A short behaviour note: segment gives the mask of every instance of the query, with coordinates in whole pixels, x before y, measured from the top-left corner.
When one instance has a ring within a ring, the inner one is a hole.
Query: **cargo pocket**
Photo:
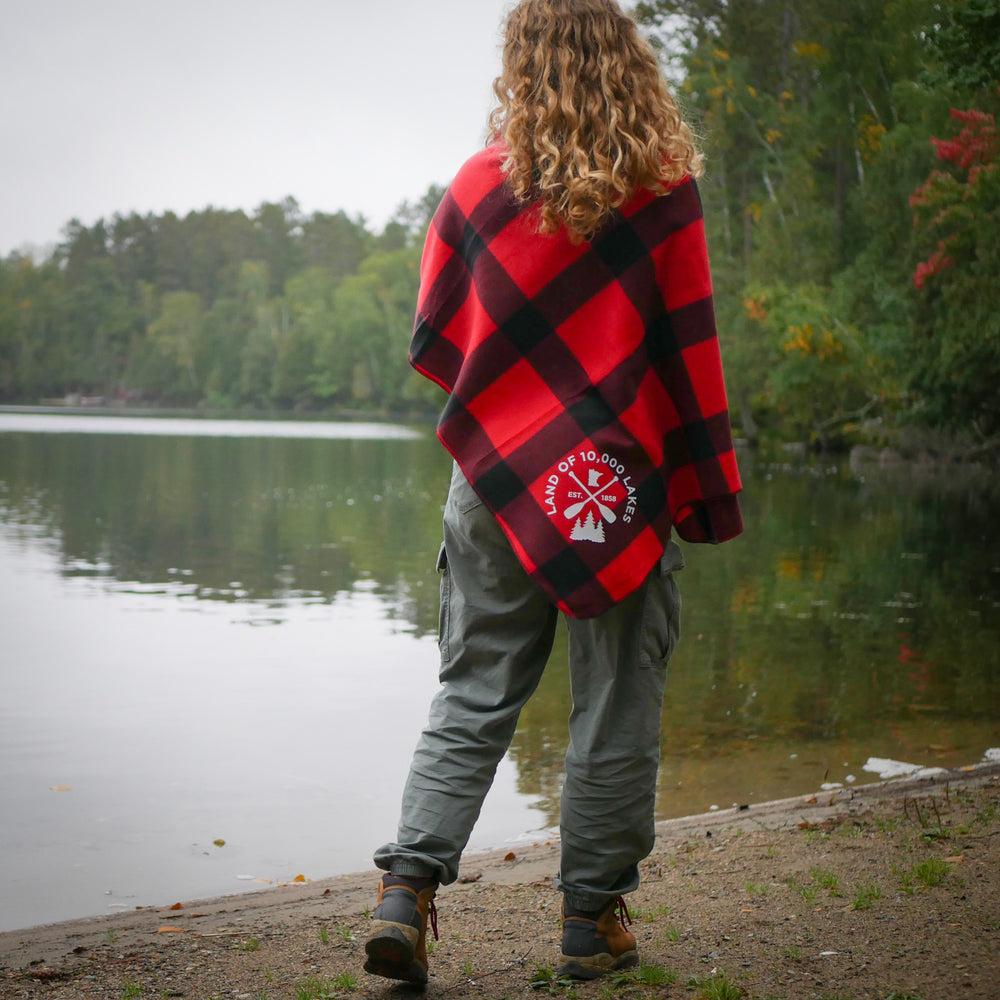
[[[440,576],[440,597],[438,645],[443,661],[449,658],[449,643],[451,588],[451,582],[445,545],[442,541],[438,554],[435,567]]]
[[[482,506],[482,500],[468,482],[457,463],[453,461],[452,477],[449,492],[449,496],[459,513],[464,515],[478,507]]]
[[[684,567],[684,561],[676,542],[670,541],[663,555],[647,581],[642,618],[640,664],[644,668],[657,668],[665,671],[680,635],[681,597],[673,574]]]

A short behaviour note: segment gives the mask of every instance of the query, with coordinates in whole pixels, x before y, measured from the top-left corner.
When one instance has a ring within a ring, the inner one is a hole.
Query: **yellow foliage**
[[[774,129],[770,129],[765,133],[765,138],[768,144],[773,144],[776,140],[781,138],[783,134],[779,131]]]
[[[865,161],[870,161],[880,150],[882,143],[882,138],[886,132],[885,128],[870,115],[866,115],[858,122],[858,147]]]
[[[747,89],[752,98],[757,96],[757,90],[752,86],[748,85]]]
[[[787,579],[801,579],[803,572],[803,567],[801,557],[790,559],[779,560],[777,567],[777,574],[781,577]]]
[[[729,60],[730,57],[727,51],[720,49],[714,49],[713,52],[717,57],[723,60]]]
[[[766,320],[768,314],[765,305],[765,299],[763,295],[758,297],[749,297],[743,300],[743,305],[747,315],[751,319],[760,322]],[[748,213],[752,207],[757,209],[757,217],[759,217],[760,206],[754,205],[747,209]]]
[[[813,348],[812,344],[813,336],[813,329],[811,325],[807,323],[800,326],[789,326],[789,333],[794,335],[792,339],[787,342],[783,345],[784,350],[791,352],[797,350],[806,355],[813,354]]]
[[[828,57],[828,51],[818,43],[812,42],[797,41],[792,44],[797,54],[801,57],[818,61],[822,60]]]
[[[758,591],[756,585],[751,582],[744,582],[734,590],[731,602],[731,610],[736,613],[752,611],[758,604]]]
[[[825,576],[825,559],[821,553],[813,551],[807,555],[799,555],[779,560],[776,567],[776,571],[779,576],[786,579],[797,580],[808,577],[818,582],[823,580]],[[807,561],[811,567],[807,574]]]
[[[782,346],[787,352],[798,351],[805,355],[813,355],[820,361],[826,361],[833,357],[844,353],[843,345],[835,338],[832,330],[824,328],[818,336],[811,323],[806,323],[799,326],[789,326],[789,333],[794,336]]]
[[[836,339],[830,329],[824,329],[822,341],[817,348],[817,355],[820,360],[825,360],[836,355],[843,354],[843,347]]]
[[[736,106],[731,99],[727,99],[726,107],[728,114],[734,114],[736,110]]]

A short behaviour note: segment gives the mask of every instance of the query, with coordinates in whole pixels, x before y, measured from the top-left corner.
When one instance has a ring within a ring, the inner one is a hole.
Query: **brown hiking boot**
[[[626,927],[631,921],[624,899],[620,896],[600,910],[588,911],[574,909],[564,902],[562,945],[557,975],[580,979],[594,979],[616,970],[631,968],[639,964],[635,937]]]
[[[437,886],[435,880],[386,875],[380,881],[377,905],[372,917],[372,929],[365,945],[367,959],[363,968],[371,974],[423,986],[428,980],[428,963],[426,945],[426,931],[429,918],[435,939],[438,939],[436,910],[433,902]]]

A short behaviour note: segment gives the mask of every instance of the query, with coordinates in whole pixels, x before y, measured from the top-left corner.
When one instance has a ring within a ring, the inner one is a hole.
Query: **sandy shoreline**
[[[905,987],[923,1000],[954,994],[987,1000],[1000,996],[1000,880],[1000,763],[987,763],[923,777],[902,778],[658,823],[656,848],[644,866],[642,887],[629,901],[643,959],[672,969],[689,983],[711,974],[728,976],[749,997],[822,997],[821,976],[862,939],[870,940],[866,960],[832,976],[845,997],[885,997],[892,988]],[[154,995],[295,997],[304,977],[329,984],[342,973],[358,981],[342,995],[382,996],[390,984],[361,973],[364,931],[378,875],[373,870],[307,883],[69,921],[0,933],[0,997],[120,996],[126,978]],[[558,863],[558,845],[553,841],[465,858],[460,882],[439,892],[441,939],[434,949],[428,995],[519,996],[536,968],[551,963],[558,935],[558,898],[550,883]],[[939,884],[923,886],[914,873],[931,860],[945,872]],[[846,925],[830,936],[831,947],[812,949],[811,941],[830,921]],[[970,958],[954,963],[956,936]],[[873,896],[866,906],[857,905],[864,889]],[[803,973],[806,955],[819,971]],[[901,980],[876,981],[896,970]]]

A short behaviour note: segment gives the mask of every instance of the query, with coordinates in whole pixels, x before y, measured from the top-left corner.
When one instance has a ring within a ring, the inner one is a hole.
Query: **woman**
[[[613,0],[522,0],[508,17],[491,143],[462,167],[435,214],[425,245],[411,363],[449,393],[437,434],[456,460],[443,523],[440,687],[412,761],[396,841],[377,850],[374,861],[384,870],[364,967],[371,973],[419,984],[427,982],[426,927],[438,886],[456,880],[458,863],[522,708],[545,669],[560,609],[567,617],[573,706],[561,809],[561,858],[556,886],[563,894],[563,933],[558,973],[586,979],[636,964],[638,957],[621,896],[639,883],[638,864],[652,850],[661,707],[667,663],[678,635],[680,602],[672,574],[684,565],[670,529],[689,542],[719,542],[740,533],[739,485],[719,356],[700,203],[694,180],[702,167],[690,133],[665,85],[652,50]]]

